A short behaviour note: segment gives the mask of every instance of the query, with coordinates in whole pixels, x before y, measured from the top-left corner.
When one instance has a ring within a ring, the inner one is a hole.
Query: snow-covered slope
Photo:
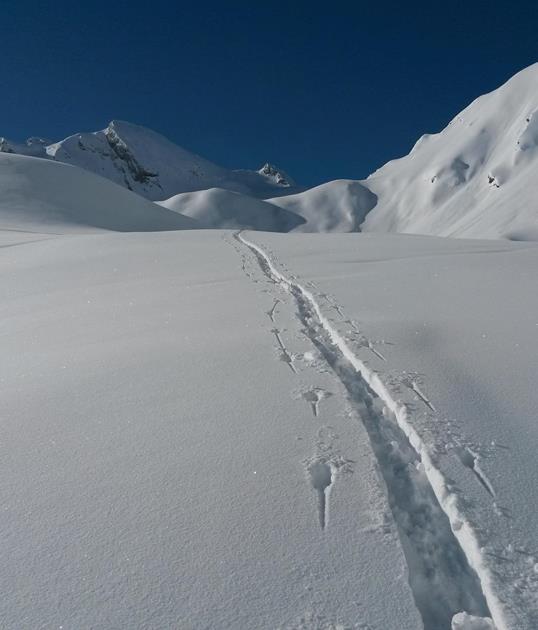
[[[284,172],[269,164],[264,165],[259,171],[231,170],[219,166],[174,144],[161,135],[144,127],[121,121],[112,121],[104,130],[92,133],[78,133],[54,144],[39,138],[29,138],[26,144],[17,144],[0,137],[0,152],[18,153],[47,158],[81,167],[107,178],[151,200],[164,200],[178,193],[218,187],[237,191],[260,198],[292,192],[298,190],[294,182]]]
[[[270,203],[227,190],[216,188],[207,190],[180,194],[158,203],[169,209],[198,220],[202,226],[213,228],[245,228],[268,231],[286,232],[303,224],[304,220],[301,216]]]
[[[386,234],[284,235],[254,233],[242,235],[256,253],[251,266],[277,283],[265,303],[277,296],[275,321],[290,357],[302,356],[285,315],[295,310],[298,328],[315,346],[314,360],[331,367],[333,375],[343,385],[350,405],[350,417],[365,427],[387,489],[391,509],[407,560],[408,578],[426,630],[450,630],[450,618],[457,610],[493,617],[495,624],[456,613],[452,630],[535,630],[538,626],[538,460],[537,389],[535,385],[538,350],[538,293],[535,289],[538,264],[538,244],[452,239]],[[320,392],[318,426],[334,421]],[[337,514],[331,500],[342,477],[336,477],[329,501],[329,528]],[[481,608],[479,592],[485,595],[489,612]],[[401,628],[396,620],[386,628]],[[303,364],[297,359],[296,366],[302,374]]]
[[[388,163],[363,182],[378,198],[377,206],[368,214],[362,228],[366,231],[386,231],[489,238],[509,238],[517,240],[538,240],[538,84],[538,64],[534,64],[516,75],[500,88],[477,99],[459,115],[439,134],[422,136],[408,156]]]
[[[68,628],[170,628],[320,630],[375,628],[381,630],[493,630],[491,616],[498,630],[535,630],[538,626],[538,478],[535,369],[538,352],[536,275],[538,248],[534,243],[485,242],[383,234],[266,234],[198,230],[160,233],[64,235],[35,243],[19,232],[5,232],[12,245],[0,248],[2,274],[0,383],[2,516],[0,527],[0,623],[1,629]]]
[[[367,628],[417,630],[421,624],[407,580],[404,556],[364,430],[346,416],[346,403],[326,369],[323,375],[310,357],[313,347],[297,329],[293,311],[275,315],[279,324],[272,324],[265,311],[272,306],[272,296],[260,291],[268,285],[253,267],[250,253],[234,251],[230,234],[207,230],[143,234],[72,235],[0,249],[0,268],[4,270],[1,302],[2,362],[0,487],[2,492],[0,563],[0,628],[10,630],[45,628],[232,630]],[[322,530],[318,481],[333,464],[330,514]],[[273,327],[291,326],[281,337],[293,352],[305,352],[305,359],[293,358],[293,367],[280,359]],[[327,391],[315,418],[307,392]],[[251,283],[241,267],[254,275]]]
[[[103,230],[133,231],[175,230],[198,227],[198,223],[192,219],[170,211],[100,177],[76,167],[37,158],[12,154],[0,153],[0,229],[9,229],[59,233]]]
[[[300,215],[306,220],[305,224],[298,227],[295,231],[308,232],[343,232],[358,231],[360,225],[368,212],[376,204],[376,196],[358,181],[348,180],[335,180],[300,193],[267,200],[267,201]]]
[[[422,136],[408,156],[389,162],[364,181],[336,180],[303,192],[284,172],[269,164],[256,171],[225,169],[179,147],[153,131],[125,122],[113,121],[103,131],[73,135],[56,143],[37,137],[29,138],[25,145],[0,139],[0,153],[20,153],[75,165],[98,174],[151,200],[166,200],[178,194],[221,189],[168,201],[176,209],[190,209],[209,226],[247,226],[262,229],[277,229],[272,222],[267,223],[269,208],[257,200],[264,199],[271,204],[302,216],[307,221],[295,229],[306,232],[385,231],[482,238],[506,238],[516,240],[538,240],[538,179],[534,175],[538,167],[538,63],[519,73],[498,89],[477,99],[451,122],[440,134]],[[223,191],[241,192],[242,197],[227,194]]]

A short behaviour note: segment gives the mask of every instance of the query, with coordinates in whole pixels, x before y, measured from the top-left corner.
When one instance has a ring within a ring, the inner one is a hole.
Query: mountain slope
[[[534,64],[519,73],[498,89],[477,99],[455,118],[440,134],[422,136],[408,156],[389,162],[363,182],[378,198],[377,206],[368,214],[362,227],[364,231],[409,232],[447,236],[538,240],[538,180],[535,174],[538,167],[538,64]]]
[[[244,228],[268,231],[287,232],[306,222],[301,216],[276,205],[231,191],[217,188],[212,188],[208,190],[179,194],[167,200],[158,203],[164,207],[195,219],[202,225],[209,228],[225,228],[240,229]]]
[[[33,230],[43,232],[67,233],[102,230],[125,231],[153,231],[195,228],[199,225],[195,220],[170,211],[104,179],[77,167],[32,157],[0,153],[0,229]]]
[[[103,130],[92,133],[78,133],[54,144],[39,138],[29,138],[25,144],[17,144],[0,137],[0,152],[25,154],[75,165],[100,175],[151,200],[162,200],[179,193],[219,187],[262,198],[299,190],[288,175],[268,163],[258,171],[230,170],[219,166],[174,144],[158,133],[140,126],[120,121],[113,121]]]

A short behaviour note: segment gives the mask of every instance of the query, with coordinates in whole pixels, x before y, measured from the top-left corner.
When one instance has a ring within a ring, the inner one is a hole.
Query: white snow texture
[[[476,100],[441,133],[422,138],[408,156],[389,163],[364,181],[336,180],[305,191],[270,163],[258,171],[227,170],[184,150],[147,129],[116,121],[99,133],[78,134],[56,143],[35,137],[20,145],[0,138],[1,410],[0,628],[8,630],[62,629],[309,630],[532,630],[538,629],[538,391],[537,190],[538,142],[538,65],[533,65],[494,92]]]

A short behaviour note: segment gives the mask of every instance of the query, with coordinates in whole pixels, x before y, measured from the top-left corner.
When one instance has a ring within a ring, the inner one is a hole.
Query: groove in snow
[[[298,315],[311,340],[328,362],[348,392],[350,400],[363,421],[387,486],[390,505],[397,524],[408,566],[410,586],[427,630],[439,630],[450,627],[452,616],[462,610],[481,615],[491,615],[498,630],[508,630],[504,609],[492,586],[492,579],[484,560],[476,534],[458,508],[457,497],[448,491],[443,475],[435,466],[425,445],[409,422],[407,406],[394,400],[381,380],[353,352],[323,314],[313,295],[296,281],[288,278],[278,271],[264,250],[238,233],[235,237],[253,252],[263,273],[293,296],[298,308]]]

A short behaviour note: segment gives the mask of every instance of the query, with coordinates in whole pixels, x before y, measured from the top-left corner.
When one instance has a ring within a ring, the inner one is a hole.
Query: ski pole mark
[[[310,464],[308,471],[312,487],[317,491],[318,497],[318,510],[320,526],[323,531],[325,529],[328,521],[328,496],[333,480],[333,471],[330,464],[322,460],[318,460]]]
[[[457,446],[454,450],[462,465],[472,471],[478,481],[493,499],[496,496],[492,485],[487,477],[483,472],[478,462],[478,455],[466,446]]]
[[[280,302],[279,298],[275,299],[274,303],[272,307],[267,313],[271,321],[271,322],[275,323],[275,313],[277,306]]]
[[[386,359],[384,355],[383,355],[373,346],[371,341],[368,341],[368,346],[367,346],[370,351],[380,359],[383,361],[386,361]]]
[[[353,461],[345,458],[340,455],[335,447],[335,443],[339,437],[331,426],[322,426],[317,430],[316,451],[315,456],[303,462],[312,488],[316,491],[318,500],[318,518],[321,529],[325,530],[329,521],[329,496],[338,474],[347,474],[353,472]]]
[[[359,338],[358,343],[359,347],[365,348],[369,350],[382,361],[386,361],[385,356],[380,353],[374,346],[372,342],[366,337],[362,334]]]
[[[279,329],[273,328],[271,331],[274,335],[281,351],[280,360],[287,364],[289,366],[293,373],[297,374],[297,371],[293,363],[293,357],[288,351],[282,340]]]
[[[415,394],[432,412],[436,413],[436,409],[429,399],[420,388],[416,378],[409,374],[406,374],[402,379],[402,384],[415,393]]]
[[[415,393],[422,401],[431,411],[436,412],[436,410],[432,403],[420,389],[416,382],[412,381],[411,388]]]
[[[312,412],[315,418],[319,415],[319,405],[322,400],[331,396],[332,396],[332,393],[318,387],[314,387],[302,393],[302,398],[311,405]]]
[[[325,293],[320,293],[319,297],[323,298],[329,306],[331,308],[336,312],[337,312],[341,319],[344,320],[345,316],[339,304],[335,301],[333,297]]]
[[[363,334],[360,330],[356,322],[350,319],[348,319],[343,321],[350,326],[353,332],[349,337],[360,347],[365,348],[369,350],[382,361],[386,361],[386,357],[374,347],[374,342]],[[382,343],[388,345],[384,340],[380,342],[375,342],[376,343]]]
[[[340,306],[337,304],[333,304],[333,308],[343,320],[345,316],[342,311]]]
[[[360,330],[357,324],[354,320],[350,319],[346,319],[348,320],[344,320],[344,323],[349,325],[355,333],[360,333]]]

